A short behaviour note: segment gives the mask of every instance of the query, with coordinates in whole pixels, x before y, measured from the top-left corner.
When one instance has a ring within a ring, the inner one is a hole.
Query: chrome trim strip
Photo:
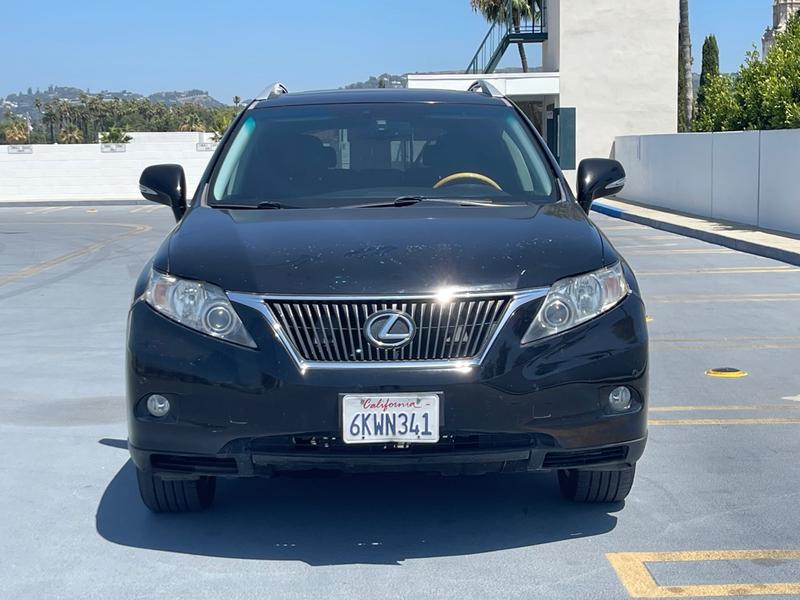
[[[305,302],[345,301],[396,300],[437,299],[441,294],[406,295],[400,296],[300,296],[226,292],[231,301],[251,308],[259,312],[271,326],[273,332],[298,368],[301,373],[313,369],[406,369],[463,370],[478,366],[483,362],[506,323],[516,310],[527,303],[546,296],[550,288],[543,287],[525,290],[498,292],[477,292],[473,291],[457,292],[453,294],[452,301],[478,296],[510,296],[511,298],[492,335],[486,342],[483,351],[480,355],[470,359],[391,361],[376,360],[360,362],[326,361],[315,360],[309,361],[302,358],[284,329],[265,302],[287,300]]]

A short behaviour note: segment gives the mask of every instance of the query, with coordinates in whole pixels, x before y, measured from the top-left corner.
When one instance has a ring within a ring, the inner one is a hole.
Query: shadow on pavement
[[[617,518],[609,513],[619,511],[624,504],[606,506],[576,505],[560,499],[554,474],[491,475],[466,477],[446,477],[410,474],[342,476],[311,474],[263,479],[219,480],[215,505],[205,513],[152,515],[140,502],[133,463],[128,461],[106,488],[96,514],[97,533],[109,541],[131,547],[217,557],[270,560],[297,560],[312,565],[354,564],[394,564],[413,558],[464,555],[530,546],[606,533],[615,527]]]

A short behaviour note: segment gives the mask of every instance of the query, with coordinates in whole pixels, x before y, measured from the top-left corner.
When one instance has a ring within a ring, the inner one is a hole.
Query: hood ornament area
[[[377,312],[372,315],[366,320],[363,328],[365,337],[374,347],[382,349],[394,349],[402,347],[411,342],[416,332],[416,326],[412,318],[404,312],[398,310],[390,309]]]

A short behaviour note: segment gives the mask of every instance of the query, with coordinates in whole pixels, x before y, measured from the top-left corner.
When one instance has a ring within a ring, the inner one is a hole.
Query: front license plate
[[[436,443],[439,439],[439,395],[431,393],[413,393],[409,394],[363,395],[343,395],[342,402],[343,441],[349,444],[392,442],[419,443]]]

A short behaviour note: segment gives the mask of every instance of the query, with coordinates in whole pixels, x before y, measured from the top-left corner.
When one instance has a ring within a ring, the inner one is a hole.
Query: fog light
[[[162,417],[168,414],[170,407],[170,403],[168,399],[161,395],[155,394],[149,396],[146,403],[147,409],[150,414],[155,417]]]
[[[619,386],[611,391],[609,395],[609,405],[612,411],[617,412],[623,412],[629,410],[631,406],[632,395],[629,389],[624,386]]]

